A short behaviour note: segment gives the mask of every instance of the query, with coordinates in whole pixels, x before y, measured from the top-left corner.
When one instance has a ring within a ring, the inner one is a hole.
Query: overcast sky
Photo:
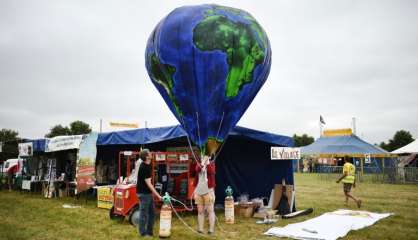
[[[399,129],[409,130],[418,139],[418,97],[418,1],[393,0],[359,1],[348,0],[344,1],[257,1],[211,1],[219,4],[243,9],[251,13],[265,29],[271,42],[273,58],[270,76],[241,120],[239,125],[284,135],[289,135],[306,133],[317,138],[319,134],[319,115],[323,116],[327,128],[350,128],[352,116],[357,118],[357,135],[373,143],[387,141]],[[92,125],[94,130],[99,130],[100,119],[104,120],[105,130],[109,121],[138,122],[142,128],[147,120],[148,127],[173,125],[177,122],[148,77],[144,64],[144,54],[147,38],[160,19],[178,6],[205,3],[209,1],[102,1],[56,1],[31,1],[1,0],[0,7],[0,127],[18,130],[21,137],[42,138],[54,124],[68,125],[71,121],[82,120]]]

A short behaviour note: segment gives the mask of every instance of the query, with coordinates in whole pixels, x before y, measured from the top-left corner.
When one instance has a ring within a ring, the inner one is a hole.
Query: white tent
[[[418,153],[418,140],[415,140],[409,144],[396,150],[395,150],[391,152],[395,154],[408,153]]]

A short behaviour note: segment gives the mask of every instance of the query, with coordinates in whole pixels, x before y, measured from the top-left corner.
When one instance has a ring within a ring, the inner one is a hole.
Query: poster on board
[[[77,158],[76,175],[76,181],[77,185],[76,190],[76,194],[84,191],[89,189],[94,186],[96,181],[95,172],[96,152],[97,154],[96,142],[98,137],[98,133],[92,132],[83,140],[80,144],[79,150]]]
[[[369,154],[365,154],[365,162],[366,164],[370,164],[371,162],[371,155]]]
[[[19,143],[18,146],[18,153],[20,157],[25,157],[34,155],[33,154],[33,143],[31,142],[28,142],[24,143]]]
[[[301,157],[300,148],[284,147],[271,147],[271,160],[293,160],[300,159]]]
[[[58,136],[53,138],[47,139],[46,140],[45,152],[52,152],[65,150],[74,149],[78,149],[83,139],[83,135],[73,135],[69,136]]]

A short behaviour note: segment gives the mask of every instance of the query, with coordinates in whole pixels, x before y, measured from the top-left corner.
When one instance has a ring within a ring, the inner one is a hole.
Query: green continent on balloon
[[[160,85],[164,88],[166,92],[177,112],[179,116],[183,116],[182,112],[179,107],[176,99],[173,93],[173,85],[174,87],[173,75],[176,71],[176,68],[168,64],[163,64],[158,58],[155,53],[149,56],[150,60],[150,65],[152,76],[151,75],[152,80]]]
[[[220,50],[227,54],[227,60],[229,68],[228,75],[226,81],[226,97],[236,97],[243,85],[252,81],[253,77],[253,73],[256,66],[263,61],[265,55],[264,50],[265,45],[260,47],[255,35],[260,33],[256,29],[252,29],[254,24],[249,25],[244,23],[231,21],[225,16],[216,14],[208,16],[199,23],[193,30],[193,41],[197,48],[203,51],[207,51]]]
[[[234,14],[234,15],[238,15],[251,22],[250,26],[254,32],[255,31],[257,34],[257,36],[261,42],[263,50],[264,49],[265,49],[268,43],[268,41],[267,36],[262,28],[254,18],[249,13],[242,10],[229,7],[221,6],[218,5],[214,7],[214,8],[207,11],[206,14],[209,15],[219,14],[222,15],[222,11],[228,12]]]

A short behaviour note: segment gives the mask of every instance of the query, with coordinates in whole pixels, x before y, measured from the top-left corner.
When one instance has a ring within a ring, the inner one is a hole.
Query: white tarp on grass
[[[336,211],[323,214],[320,216],[303,222],[291,224],[284,227],[273,227],[263,234],[280,237],[286,237],[295,239],[310,240],[334,240],[340,237],[344,237],[350,230],[358,230],[372,225],[376,222],[393,214],[390,213],[377,214],[365,211],[357,211],[340,209]]]

